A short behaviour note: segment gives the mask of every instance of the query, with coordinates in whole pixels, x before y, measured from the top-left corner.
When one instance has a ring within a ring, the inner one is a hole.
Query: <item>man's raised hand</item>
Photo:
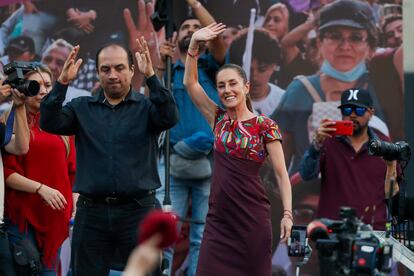
[[[72,50],[66,60],[61,73],[58,79],[58,81],[62,84],[67,85],[74,79],[75,79],[80,66],[82,63],[82,59],[77,59],[77,56],[79,52],[79,44],[72,49]]]
[[[149,49],[146,41],[144,37],[142,35],[141,39],[136,39],[137,47],[137,51],[135,54],[137,61],[139,71],[143,74],[148,78],[154,75],[154,71],[152,63]]]

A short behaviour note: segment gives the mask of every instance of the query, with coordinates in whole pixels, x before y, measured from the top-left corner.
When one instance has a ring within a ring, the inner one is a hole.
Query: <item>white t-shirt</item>
[[[269,87],[270,87],[270,91],[266,98],[263,99],[258,101],[252,101],[252,105],[254,110],[261,114],[266,115],[264,116],[269,116],[274,112],[280,101],[285,91],[281,88],[274,84],[270,83],[268,83]]]

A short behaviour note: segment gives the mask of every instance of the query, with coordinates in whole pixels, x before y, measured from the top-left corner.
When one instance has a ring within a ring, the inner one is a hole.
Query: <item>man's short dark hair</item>
[[[131,51],[125,46],[121,44],[115,43],[109,43],[100,48],[97,52],[95,57],[96,65],[96,70],[99,71],[99,56],[101,52],[105,49],[113,46],[122,48],[126,53],[127,55],[129,68],[131,69],[134,63],[133,60],[133,55]]]
[[[270,33],[266,29],[254,29],[254,39],[252,49],[252,59],[256,59],[258,63],[267,65],[274,64],[281,65],[281,49],[278,40],[272,37]],[[245,51],[247,33],[246,31],[235,39],[232,43],[229,50],[230,58],[230,62],[237,64],[242,64],[243,55]]]
[[[385,16],[384,23],[382,25],[382,30],[385,34],[386,30],[386,27],[393,22],[398,20],[402,20],[403,19],[401,15],[391,15],[386,17]]]
[[[180,29],[182,24],[186,21],[189,20],[198,20],[199,22],[199,19],[194,16],[188,16],[186,17],[179,22],[178,29]]]

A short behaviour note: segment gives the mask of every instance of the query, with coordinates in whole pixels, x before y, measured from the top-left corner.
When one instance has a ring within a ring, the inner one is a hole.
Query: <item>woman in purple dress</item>
[[[271,275],[271,231],[270,204],[259,176],[259,170],[266,157],[270,157],[279,186],[284,212],[281,222],[281,238],[285,240],[289,236],[292,225],[292,205],[291,189],[288,175],[286,170],[279,129],[275,122],[264,116],[253,114],[248,94],[249,90],[249,83],[242,68],[233,64],[227,64],[220,68],[217,74],[217,89],[225,111],[217,106],[206,94],[198,81],[197,65],[198,49],[199,44],[216,38],[226,28],[221,24],[212,24],[194,33],[191,40],[185,66],[184,83],[190,96],[197,107],[207,120],[212,128],[215,136],[214,149],[214,171],[206,225],[201,246],[197,271],[197,275]]]

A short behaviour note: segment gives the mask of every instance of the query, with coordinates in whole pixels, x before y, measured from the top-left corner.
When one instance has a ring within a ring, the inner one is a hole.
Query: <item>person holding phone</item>
[[[309,117],[313,112],[313,104],[319,96],[320,100],[326,102],[339,101],[342,91],[356,87],[363,88],[369,91],[373,100],[373,107],[375,107],[375,114],[386,123],[390,122],[384,113],[384,104],[379,101],[377,91],[370,78],[377,77],[367,67],[367,63],[371,54],[376,51],[378,34],[371,9],[368,4],[362,1],[346,0],[338,0],[324,6],[320,11],[319,19],[316,23],[317,33],[317,41],[322,59],[322,64],[318,73],[310,76],[298,77],[292,81],[283,96],[276,110],[271,116],[280,126],[284,139],[283,145],[286,162],[291,176],[299,171],[299,164],[302,157],[309,145],[307,124]],[[376,75],[380,78],[384,76],[379,70]],[[314,93],[306,93],[314,90]]]
[[[300,165],[300,174],[304,180],[316,179],[321,172],[321,183],[319,203],[317,217],[324,217],[332,219],[339,219],[339,206],[349,206],[355,208],[358,216],[362,216],[364,222],[370,224],[376,229],[384,229],[386,220],[386,194],[389,189],[385,189],[392,176],[396,177],[396,161],[385,161],[379,157],[368,155],[368,143],[370,139],[377,138],[386,141],[391,141],[388,137],[367,125],[375,112],[372,97],[367,90],[355,88],[346,90],[341,95],[341,103],[339,107],[344,121],[323,120],[317,130],[312,143],[305,153]],[[351,121],[353,125],[353,134],[342,132],[345,121]],[[347,136],[341,134],[352,134]]]

